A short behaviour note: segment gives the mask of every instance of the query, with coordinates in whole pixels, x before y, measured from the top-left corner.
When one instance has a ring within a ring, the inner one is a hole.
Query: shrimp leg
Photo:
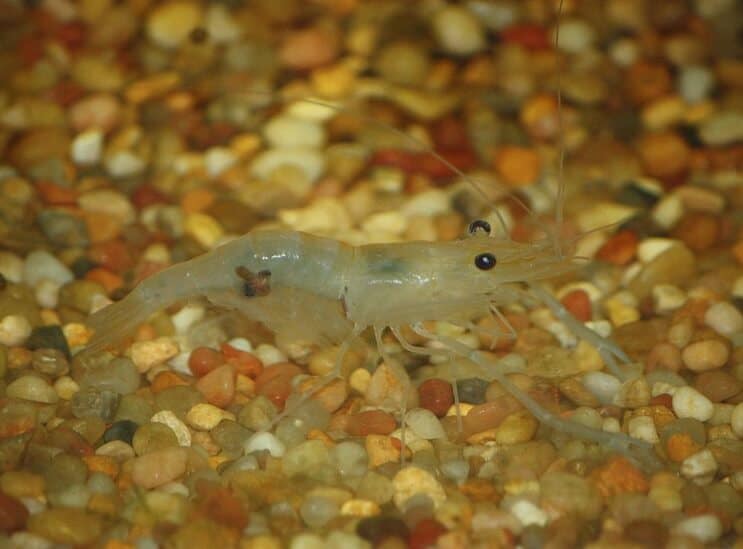
[[[578,423],[562,419],[549,412],[512,382],[499,370],[498,365],[487,358],[484,354],[477,350],[473,350],[453,339],[431,333],[419,323],[412,326],[413,330],[421,336],[440,342],[445,345],[455,353],[489,370],[495,380],[515,398],[540,422],[556,430],[573,436],[580,439],[597,443],[619,452],[651,471],[657,470],[662,467],[660,461],[654,452],[652,445],[644,441],[633,438],[623,433],[612,433],[594,429]]]
[[[620,347],[607,338],[602,337],[575,319],[565,307],[544,289],[534,284],[528,284],[531,290],[552,312],[555,316],[567,326],[573,333],[595,346],[602,358],[614,375],[618,377],[621,381],[626,381],[627,375],[618,364],[616,358],[625,363],[632,362]]]

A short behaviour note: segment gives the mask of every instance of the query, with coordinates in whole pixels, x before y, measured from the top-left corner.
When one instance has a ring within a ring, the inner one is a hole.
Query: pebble
[[[704,449],[682,460],[680,471],[685,478],[691,479],[698,483],[707,483],[711,481],[718,468],[717,462],[709,449]]]
[[[24,264],[23,278],[24,282],[30,286],[35,286],[43,280],[49,280],[54,282],[61,286],[75,279],[74,275],[70,269],[54,256],[48,252],[41,250],[35,250],[26,257]]]
[[[596,32],[587,22],[579,19],[569,19],[560,21],[559,28],[559,39],[557,43],[560,50],[573,54],[578,54],[591,47],[596,40]],[[551,41],[554,43],[554,37]]]
[[[24,528],[29,515],[29,511],[24,504],[13,496],[0,492],[0,531],[7,533],[11,533],[20,530]]]
[[[720,368],[726,364],[730,355],[729,347],[721,341],[713,339],[694,342],[688,345],[684,348],[681,355],[684,365],[690,370],[697,372],[704,372]]]
[[[653,221],[660,227],[667,230],[673,228],[680,220],[683,216],[685,210],[683,202],[680,196],[675,193],[664,195],[656,204],[651,211]]]
[[[113,391],[88,387],[77,392],[73,397],[70,404],[70,408],[75,417],[82,418],[100,418],[106,421],[111,421],[115,414],[119,404],[120,399],[120,395]]]
[[[71,143],[71,156],[76,165],[83,166],[91,166],[97,164],[101,160],[103,149],[104,134],[98,129],[89,129],[75,136]]]
[[[611,404],[619,391],[622,385],[621,381],[613,375],[602,372],[588,372],[582,378],[582,383],[602,404]]]
[[[89,369],[79,379],[80,388],[86,388],[91,387],[100,390],[106,390],[113,391],[122,395],[134,393],[139,387],[140,383],[140,374],[133,362],[125,357],[112,359],[105,367],[93,368]]]
[[[438,417],[443,417],[454,402],[453,390],[450,383],[442,379],[433,378],[425,381],[418,387],[419,403],[421,407],[431,411]]]
[[[689,536],[695,538],[701,543],[712,543],[719,539],[723,532],[723,527],[721,521],[716,515],[710,514],[703,514],[701,515],[685,518],[678,522],[671,528],[671,532],[676,535]]]
[[[65,507],[56,507],[58,508],[46,509],[28,518],[28,531],[59,544],[84,545],[94,543],[103,531],[103,519],[99,516],[84,510]]]
[[[565,472],[548,472],[540,478],[540,507],[551,514],[557,514],[574,513],[588,519],[597,517],[601,511],[602,503],[602,497],[595,485],[588,479],[582,478],[574,474]]]
[[[282,147],[268,149],[256,155],[251,164],[250,171],[253,176],[266,181],[271,180],[273,174],[283,167],[288,166],[294,167],[300,170],[306,180],[312,183],[316,182],[324,172],[326,167],[325,158],[320,151],[313,148],[299,147]]]
[[[476,16],[466,8],[456,5],[447,5],[433,14],[432,25],[434,34],[441,48],[447,53],[464,56],[473,54],[483,49],[486,44],[484,29]]]
[[[179,447],[172,447],[154,451],[136,458],[133,462],[131,470],[132,480],[136,485],[148,489],[155,488],[176,480],[185,473],[188,462],[188,454],[186,449]]]
[[[183,44],[197,27],[202,24],[203,18],[202,10],[199,4],[195,2],[175,0],[161,4],[150,12],[145,23],[148,37],[157,45],[164,48],[175,48]]]
[[[734,432],[738,437],[743,439],[743,403],[738,403],[735,407],[732,413],[731,420],[731,426]]]
[[[300,70],[313,69],[328,64],[334,60],[338,53],[338,38],[332,31],[318,27],[312,27],[303,30],[299,30],[289,33],[285,38],[279,50],[279,57],[283,64],[290,68]]]
[[[732,110],[723,110],[713,115],[704,121],[699,130],[699,134],[702,141],[709,146],[722,146],[731,145],[736,142],[743,140],[743,113]]]
[[[150,420],[152,423],[162,423],[171,429],[175,435],[179,445],[183,447],[190,447],[192,440],[191,433],[186,424],[179,419],[171,410],[161,410],[153,415]]]
[[[710,306],[705,313],[703,322],[722,335],[729,337],[739,332],[743,332],[743,315],[738,308],[728,302],[722,301]]]
[[[31,325],[25,316],[15,315],[9,315],[4,317],[0,322],[0,344],[8,346],[17,346],[23,344],[28,338],[32,331]]]
[[[40,377],[29,375],[19,377],[19,378],[9,384],[6,389],[6,395],[13,398],[18,398],[46,404],[54,404],[60,399],[53,387],[44,379]]]
[[[714,413],[714,404],[706,397],[692,387],[685,386],[677,389],[674,394],[672,400],[673,412],[680,418],[692,418],[704,422],[710,419]]]
[[[219,241],[224,235],[224,230],[217,220],[211,216],[204,213],[192,213],[187,215],[184,221],[184,233],[194,238],[200,245],[206,249],[213,249]]]
[[[104,433],[102,439],[105,444],[112,441],[122,441],[131,445],[135,433],[138,427],[138,424],[129,420],[123,420],[112,423]]]
[[[117,219],[123,224],[132,223],[136,218],[136,214],[133,206],[127,197],[123,194],[117,191],[110,189],[99,189],[81,194],[78,200],[78,204],[84,211],[101,213]]]
[[[652,288],[653,308],[658,314],[666,314],[675,311],[684,305],[687,300],[687,296],[685,292],[676,286],[669,284],[658,284]]]
[[[257,432],[248,439],[247,439],[244,445],[244,451],[246,455],[259,451],[268,451],[271,456],[276,457],[282,457],[286,451],[286,447],[276,436],[269,432]]]
[[[404,511],[406,507],[406,503],[412,498],[420,494],[427,496],[433,504],[435,509],[441,507],[447,499],[446,494],[442,486],[431,473],[418,467],[413,466],[409,466],[400,470],[392,479],[393,495],[393,500],[395,504],[400,511]]]
[[[159,365],[176,356],[179,352],[178,344],[172,339],[168,337],[162,337],[149,341],[136,342],[129,348],[129,354],[132,361],[140,373],[145,373],[155,366]]]
[[[186,414],[186,419],[187,423],[196,429],[205,431],[209,431],[218,425],[224,419],[233,420],[237,420],[234,414],[228,411],[223,410],[211,404],[201,403],[192,407]]]
[[[433,412],[424,408],[413,408],[407,412],[405,419],[406,423],[416,436],[427,440],[440,439],[447,437],[439,420]]]
[[[381,546],[385,546],[385,540],[392,538],[396,538],[402,540],[407,540],[409,535],[409,529],[403,520],[399,518],[381,515],[364,518],[359,521],[356,527],[356,533],[362,538],[370,543],[374,547]]]
[[[15,254],[7,251],[0,251],[0,273],[5,279],[7,281],[14,283],[19,283],[25,278],[24,273],[24,260],[23,260]]]
[[[628,422],[628,433],[631,437],[645,441],[654,444],[660,440],[652,417],[648,416],[634,416]]]
[[[284,114],[273,118],[264,126],[263,131],[267,141],[273,147],[277,148],[288,147],[296,147],[319,148],[324,146],[326,138],[325,133],[322,127],[318,122],[305,118],[301,118]]]
[[[308,474],[329,463],[330,457],[329,451],[325,444],[319,440],[309,440],[299,444],[285,453],[282,460],[282,466],[284,474],[290,478],[303,473]]]
[[[232,366],[228,364],[225,364],[216,368],[202,377],[196,382],[195,386],[204,396],[208,403],[221,408],[227,407],[233,400],[235,393],[235,373]]]
[[[121,106],[118,98],[112,94],[104,93],[94,93],[86,96],[72,105],[69,109],[68,114],[70,124],[76,132],[84,132],[88,130],[99,130],[106,134],[118,124],[120,118]]]

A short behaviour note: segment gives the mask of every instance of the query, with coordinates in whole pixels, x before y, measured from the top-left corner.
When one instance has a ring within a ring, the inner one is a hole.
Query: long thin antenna
[[[564,199],[565,195],[564,190],[564,170],[565,148],[564,132],[562,114],[562,73],[560,65],[559,38],[562,9],[564,0],[560,0],[556,20],[556,27],[554,43],[555,52],[557,57],[557,116],[558,138],[559,157],[558,162],[558,190],[555,205],[555,216],[557,228],[557,236],[556,243],[558,254],[562,256],[562,251],[559,242],[559,237],[563,220]]]

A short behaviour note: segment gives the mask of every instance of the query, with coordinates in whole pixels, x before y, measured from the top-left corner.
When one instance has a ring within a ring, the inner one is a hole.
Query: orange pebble
[[[685,459],[701,450],[701,448],[692,438],[688,433],[676,433],[668,438],[665,445],[666,452],[669,458],[673,461],[679,463]]]
[[[100,472],[105,474],[114,479],[117,477],[120,469],[118,462],[111,456],[99,455],[91,455],[85,456],[83,458],[90,472]]]
[[[40,195],[42,201],[49,205],[76,205],[78,197],[78,194],[76,190],[58,185],[49,181],[40,181],[35,183],[36,188]]]
[[[733,255],[738,263],[738,264],[743,265],[743,238],[733,246],[731,250]]]
[[[153,380],[150,387],[152,393],[156,394],[168,388],[181,385],[188,385],[188,382],[172,371],[164,371],[157,374]]]
[[[240,350],[233,347],[226,343],[221,344],[221,350],[228,363],[234,367],[237,373],[256,379],[260,375],[263,370],[263,365],[260,359],[255,355],[249,352]]]
[[[188,365],[190,371],[197,377],[201,377],[207,374],[221,365],[226,363],[223,354],[213,349],[206,347],[199,347],[191,351],[189,356]]]
[[[194,188],[185,193],[181,199],[181,208],[185,214],[202,212],[208,208],[214,203],[215,199],[214,193],[208,189],[202,188]]]
[[[684,140],[673,131],[662,131],[645,134],[641,137],[638,144],[639,154],[646,171],[649,175],[661,178],[671,178],[685,171],[690,161],[690,149]]]
[[[104,268],[97,267],[92,269],[85,274],[85,279],[91,281],[99,283],[106,291],[109,295],[114,291],[122,287],[123,287],[123,279],[119,276]]]
[[[100,212],[84,212],[83,217],[88,231],[89,237],[92,243],[97,243],[109,241],[119,236],[122,228],[122,224],[119,218]]]
[[[292,390],[291,381],[293,377],[303,372],[299,367],[289,362],[285,362],[272,365],[264,369],[262,373],[256,378],[255,390],[256,394],[263,395],[273,402],[278,408],[282,409],[286,400],[289,396]]]
[[[541,170],[541,163],[537,152],[530,148],[513,146],[505,146],[498,149],[494,158],[494,167],[506,184],[513,186],[523,186],[528,185],[536,181]]]
[[[602,495],[607,498],[617,494],[628,492],[637,492],[644,493],[648,491],[650,487],[649,481],[644,474],[627,459],[623,457],[618,456],[609,460],[606,464],[595,471],[593,475],[597,488]]]
[[[568,293],[561,299],[561,303],[578,321],[585,322],[592,320],[592,307],[590,299],[587,293],[583,290],[574,290]]]
[[[216,368],[202,377],[196,382],[195,386],[204,396],[209,403],[220,408],[224,408],[228,406],[234,397],[235,389],[235,373],[233,369],[228,363]]]

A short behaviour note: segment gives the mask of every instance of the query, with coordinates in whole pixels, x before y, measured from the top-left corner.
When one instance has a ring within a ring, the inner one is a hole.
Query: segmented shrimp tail
[[[86,324],[94,331],[94,336],[83,351],[87,355],[102,351],[111,346],[121,341],[123,337],[132,334],[140,324],[144,323],[150,315],[160,309],[162,304],[154,300],[148,300],[144,299],[141,292],[135,289],[120,301],[111,304],[97,311],[86,320]]]

